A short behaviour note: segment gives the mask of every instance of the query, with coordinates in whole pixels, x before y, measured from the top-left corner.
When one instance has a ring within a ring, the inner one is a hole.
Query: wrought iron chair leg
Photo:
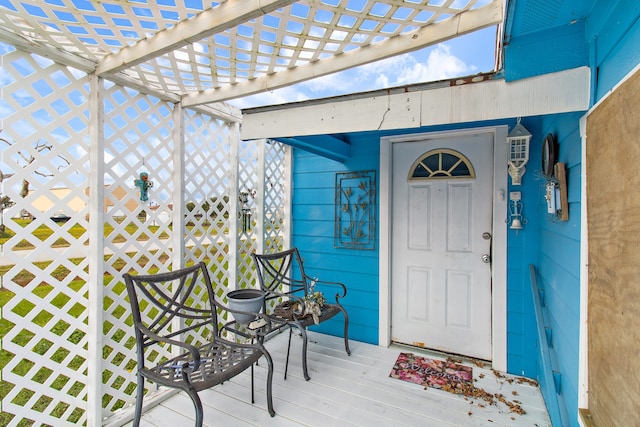
[[[285,367],[284,379],[286,380],[287,376],[288,369],[288,365],[290,352],[291,340],[293,327],[291,326],[289,326],[289,337],[287,353]]]
[[[197,392],[192,389],[186,389],[187,394],[191,397],[192,401],[193,401],[196,412],[195,427],[202,427],[203,423],[203,409],[202,404]]]
[[[303,341],[302,356],[303,372],[305,380],[308,381],[310,380],[310,377],[308,373],[307,364],[307,346],[308,340],[306,328],[302,327],[303,328],[299,328]]]
[[[349,356],[351,355],[351,351],[349,347],[348,336],[348,330],[349,318],[347,313],[345,309],[341,306],[339,306],[340,309],[343,314],[344,318],[344,335],[345,349],[346,351]]]
[[[143,401],[144,395],[144,384],[145,380],[143,376],[138,372],[137,379],[138,377],[137,384],[137,394],[136,398],[134,418],[133,423],[133,427],[139,427],[140,422],[142,414]]]
[[[254,366],[252,363],[251,368],[251,403],[253,404],[255,403],[254,392]]]
[[[273,408],[272,395],[272,389],[273,367],[273,362],[271,357],[268,352],[264,351],[263,354],[267,362],[268,371],[267,382],[267,402],[268,410],[272,418],[275,416],[275,412]]]

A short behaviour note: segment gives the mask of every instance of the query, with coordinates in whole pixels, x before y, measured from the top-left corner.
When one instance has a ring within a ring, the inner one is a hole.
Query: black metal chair
[[[313,324],[320,323],[332,318],[341,312],[344,317],[344,341],[347,354],[351,354],[348,339],[348,330],[349,316],[339,301],[347,295],[347,289],[344,283],[324,281],[308,276],[305,272],[302,260],[297,247],[280,252],[271,254],[252,254],[261,288],[265,293],[264,313],[268,314],[274,321],[273,323],[289,327],[289,339],[284,378],[286,379],[287,373],[292,332],[294,327],[298,329],[303,339],[302,358],[303,373],[306,380],[310,379],[307,367],[307,328]],[[305,311],[305,298],[310,292],[312,282],[315,289],[324,293],[323,289],[329,287],[336,287],[335,304],[325,303],[319,315],[315,318]],[[299,303],[297,310],[291,312],[289,317],[283,318],[281,313],[277,313],[275,309],[277,304],[284,302],[292,302]]]
[[[141,418],[145,379],[160,385],[184,390],[192,399],[196,412],[195,426],[203,426],[203,408],[198,392],[226,381],[251,367],[252,378],[252,403],[254,402],[253,387],[253,366],[262,356],[266,359],[268,370],[266,386],[268,411],[273,417],[272,392],[273,363],[270,355],[262,344],[264,334],[268,333],[271,323],[267,315],[233,310],[216,301],[206,264],[202,263],[176,271],[151,275],[123,275],[131,304],[137,348],[137,394],[133,426],[138,426]],[[233,332],[233,324],[243,328],[246,336],[247,325],[236,324],[227,313],[251,314],[256,318],[261,318],[266,325],[259,330],[251,331],[252,339],[239,341],[223,334]],[[176,356],[162,358],[157,355],[170,352]],[[147,359],[149,355],[153,358],[153,364]]]

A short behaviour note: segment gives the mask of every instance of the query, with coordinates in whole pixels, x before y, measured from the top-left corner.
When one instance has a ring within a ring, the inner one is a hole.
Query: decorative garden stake
[[[139,179],[134,180],[135,186],[139,187],[140,193],[140,201],[148,201],[148,189],[153,187],[153,182],[148,180],[148,172],[141,172],[139,175]]]

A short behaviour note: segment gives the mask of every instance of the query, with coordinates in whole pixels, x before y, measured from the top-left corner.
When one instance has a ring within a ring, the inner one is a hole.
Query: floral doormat
[[[390,377],[422,385],[455,393],[460,393],[463,389],[467,389],[472,383],[472,367],[444,360],[437,360],[426,358],[403,352],[399,356],[390,374]]]

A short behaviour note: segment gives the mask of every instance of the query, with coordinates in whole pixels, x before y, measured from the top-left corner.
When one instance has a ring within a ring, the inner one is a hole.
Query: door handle
[[[489,263],[491,262],[491,258],[489,254],[483,254],[481,257],[482,261],[485,263]]]

